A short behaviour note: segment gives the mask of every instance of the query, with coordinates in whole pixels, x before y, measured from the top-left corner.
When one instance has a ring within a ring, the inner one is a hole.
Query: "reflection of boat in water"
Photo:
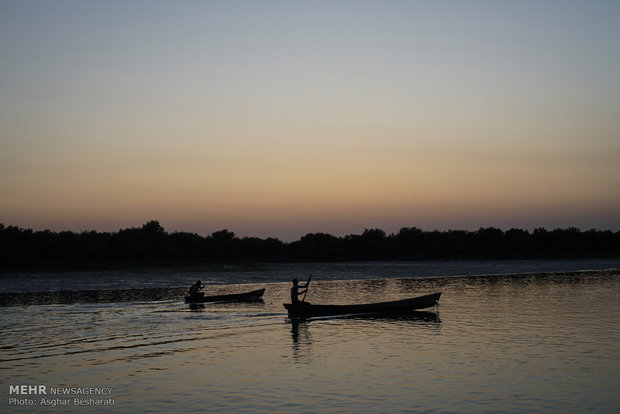
[[[290,317],[305,317],[372,313],[379,313],[384,314],[410,312],[414,310],[430,308],[438,304],[441,293],[435,293],[428,295],[395,301],[366,304],[336,305],[314,305],[307,302],[302,302],[295,304],[284,304]]]
[[[439,313],[435,311],[417,311],[413,311],[380,313],[360,314],[354,314],[337,316],[336,317],[354,320],[359,319],[378,321],[407,321],[440,322]]]
[[[200,303],[215,302],[235,302],[256,301],[261,300],[261,298],[264,293],[265,289],[261,289],[248,292],[233,294],[209,296],[200,295],[192,296],[185,296],[185,303],[194,304]]]

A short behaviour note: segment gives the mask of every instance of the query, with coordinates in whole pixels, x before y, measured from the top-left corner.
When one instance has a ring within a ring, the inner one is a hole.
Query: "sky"
[[[392,233],[405,226],[429,230],[475,230],[481,227],[528,229],[570,227],[620,230],[620,2],[612,0],[434,1],[317,1],[0,0],[0,223],[39,230],[115,231],[157,219],[168,232],[185,231],[206,235],[226,228],[239,236],[274,237],[291,242],[308,233],[359,234],[369,227]]]

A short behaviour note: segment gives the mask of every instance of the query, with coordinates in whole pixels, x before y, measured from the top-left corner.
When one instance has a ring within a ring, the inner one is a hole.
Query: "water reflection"
[[[367,323],[373,325],[375,329],[379,326],[379,331],[384,331],[385,335],[389,336],[394,329],[399,329],[403,328],[407,325],[412,326],[407,322],[413,322],[416,324],[438,324],[441,322],[438,311],[410,311],[399,313],[385,313],[359,314],[328,316],[309,318],[300,318],[296,317],[287,319],[291,326],[290,334],[291,333],[293,358],[297,363],[311,355],[312,346],[315,342],[311,335],[309,327],[310,323],[317,324],[317,330],[323,328],[318,324],[331,323],[335,323],[341,327],[339,336],[330,338],[340,341],[345,342],[349,339],[344,331],[352,327],[353,322]],[[395,327],[394,324],[401,325]]]
[[[219,301],[215,302],[193,303],[187,304],[190,311],[198,312],[207,310],[213,310],[221,308],[228,309],[235,309],[242,305],[265,305],[264,299],[260,298],[259,299],[240,301]]]
[[[295,361],[299,361],[310,354],[311,348],[313,341],[308,328],[308,321],[307,321],[294,318],[290,320],[291,324],[291,332],[293,356]]]
[[[101,304],[47,305],[2,308],[0,347],[3,351],[0,366],[5,383],[29,383],[114,386],[118,413],[151,412],[155,414],[173,412],[180,402],[190,411],[204,411],[206,394],[210,411],[266,413],[299,411],[314,412],[446,412],[458,413],[503,412],[510,414],[541,411],[552,413],[583,412],[598,413],[617,412],[620,332],[620,274],[616,271],[584,274],[458,277],[427,279],[391,279],[387,281],[316,281],[307,298],[316,303],[360,303],[394,300],[442,290],[441,313],[427,311],[393,315],[374,314],[287,319],[282,303],[290,297],[290,282],[272,283],[265,292],[265,303],[205,304],[201,312],[191,312],[182,300]],[[32,413],[32,407],[12,407],[11,412]],[[37,412],[51,413],[57,409],[38,407]],[[64,412],[82,414],[81,406]],[[232,285],[221,289],[233,292],[241,289]]]
[[[415,321],[439,323],[441,322],[438,311],[409,311],[411,312],[393,313],[381,313],[370,315],[351,315],[346,318],[353,319],[363,319],[377,321],[385,321],[389,322],[404,321]]]

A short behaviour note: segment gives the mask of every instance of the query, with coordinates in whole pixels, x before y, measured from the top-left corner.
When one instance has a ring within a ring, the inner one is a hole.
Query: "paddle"
[[[309,286],[309,284],[311,280],[312,274],[310,274],[306,284],[306,289],[305,287],[304,295],[302,299],[302,302],[306,300],[305,299]]]

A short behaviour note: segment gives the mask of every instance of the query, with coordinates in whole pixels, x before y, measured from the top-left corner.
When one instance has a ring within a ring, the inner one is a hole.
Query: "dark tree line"
[[[200,263],[333,261],[482,259],[620,257],[620,232],[594,230],[582,231],[576,228],[557,229],[550,231],[540,227],[531,232],[519,229],[502,230],[495,228],[481,228],[476,231],[453,230],[449,231],[424,231],[414,227],[406,227],[394,234],[387,234],[381,229],[366,229],[362,234],[339,237],[323,233],[310,233],[293,242],[286,243],[275,238],[237,237],[232,231],[222,230],[205,237],[193,233],[181,232],[167,233],[158,221],[150,221],[141,227],[124,229],[114,233],[36,231],[0,224],[0,268],[87,266],[130,263],[167,263],[171,264]]]

